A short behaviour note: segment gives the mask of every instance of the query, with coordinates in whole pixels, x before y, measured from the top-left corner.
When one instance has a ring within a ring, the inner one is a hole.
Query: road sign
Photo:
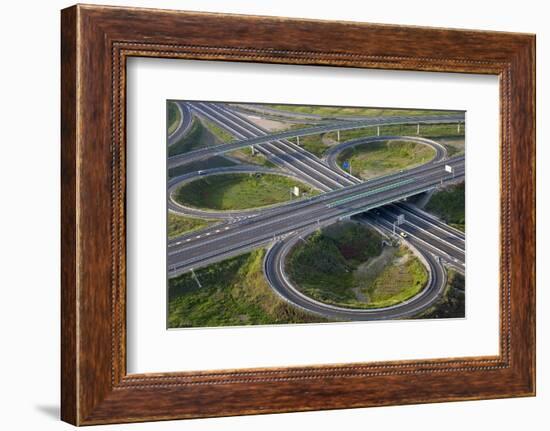
[[[400,216],[399,214],[396,221],[397,225],[400,225],[404,223],[405,221],[405,216],[404,214],[400,214]]]
[[[445,165],[445,171],[451,173],[453,173],[453,167],[449,165]]]
[[[300,193],[299,188],[300,187],[294,186],[292,190],[293,195],[299,197]]]
[[[349,161],[344,161],[342,165],[343,169],[349,169],[350,163],[349,165]]]

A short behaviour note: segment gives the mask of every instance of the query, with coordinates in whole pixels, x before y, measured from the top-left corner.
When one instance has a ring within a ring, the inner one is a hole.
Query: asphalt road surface
[[[431,189],[441,184],[448,175],[441,165],[430,165],[412,174],[406,174],[373,183],[365,183],[316,196],[277,208],[278,214],[269,213],[249,218],[233,225],[221,235],[212,235],[206,240],[200,233],[195,236],[196,241],[186,241],[168,248],[168,266],[170,276],[220,260],[240,252],[268,243],[280,236],[296,230],[329,220],[336,221]],[[456,170],[456,177],[464,174],[464,161],[459,159],[451,162]]]
[[[219,212],[207,211],[211,218],[219,218],[223,221],[200,231],[183,235],[168,242],[168,271],[170,277],[207,265],[267,244],[272,244],[264,264],[264,271],[271,286],[281,297],[299,307],[311,312],[338,319],[365,320],[384,319],[410,316],[429,306],[437,299],[445,285],[446,275],[442,262],[464,272],[464,235],[412,206],[393,203],[464,177],[464,156],[447,159],[446,149],[437,142],[418,137],[374,137],[345,142],[332,148],[325,163],[287,138],[338,130],[346,130],[386,124],[418,124],[464,122],[464,114],[420,117],[388,117],[341,120],[308,128],[271,134],[225,105],[197,102],[184,104],[192,115],[202,115],[238,138],[236,142],[194,151],[168,159],[168,167],[174,167],[251,145],[279,168],[279,173],[293,176],[325,192],[320,195],[266,208],[247,211]],[[284,272],[284,256],[297,239],[320,227],[368,211],[362,218],[390,236],[406,232],[408,245],[420,256],[430,273],[430,281],[422,293],[408,301],[387,309],[356,310],[340,309],[305,298],[286,279]],[[364,182],[339,169],[335,161],[339,152],[352,146],[389,138],[394,139],[414,140],[431,146],[437,151],[434,159],[424,165]],[[241,166],[203,171],[202,176],[233,171],[261,172],[265,169],[255,166]],[[200,173],[192,173],[170,180],[169,195],[183,183],[198,178]],[[170,200],[170,210],[193,216],[205,217],[204,211],[180,206]],[[393,226],[398,214],[405,214],[406,222],[398,227]],[[451,165],[455,171],[452,175],[445,171],[445,165]],[[383,207],[374,213],[370,210]]]
[[[352,308],[337,306],[318,301],[301,293],[292,283],[285,271],[285,263],[287,255],[297,242],[314,231],[316,227],[306,230],[302,235],[295,235],[278,242],[269,249],[264,261],[264,273],[269,283],[279,296],[285,300],[305,310],[331,319],[360,321],[365,320],[372,320],[393,319],[410,317],[433,305],[441,296],[446,284],[446,272],[440,262],[431,253],[425,252],[420,248],[416,248],[412,241],[408,244],[423,261],[428,269],[429,278],[427,284],[421,292],[410,299],[390,307],[368,309]]]
[[[392,117],[375,117],[354,121],[340,121],[325,125],[320,125],[301,129],[297,129],[244,139],[232,143],[206,148],[200,149],[168,158],[168,169],[192,162],[205,159],[214,155],[218,155],[249,146],[265,144],[299,136],[305,136],[329,132],[339,130],[350,130],[374,126],[396,125],[403,124],[444,124],[464,121],[464,114],[456,114],[452,115],[448,115],[416,117],[412,116]],[[203,109],[206,107],[212,107],[213,104],[198,103],[191,105],[195,109]]]
[[[192,123],[192,116],[191,111],[188,104],[184,102],[178,101],[174,101],[175,104],[180,113],[180,122],[178,126],[174,132],[168,136],[168,145],[170,146],[177,142],[184,136],[188,133],[189,130]]]

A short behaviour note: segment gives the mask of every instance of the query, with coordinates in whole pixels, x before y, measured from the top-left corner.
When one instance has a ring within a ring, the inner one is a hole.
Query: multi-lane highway
[[[319,159],[309,152],[285,138],[277,139],[269,139],[284,136],[300,135],[309,129],[302,129],[294,131],[282,132],[274,135],[267,132],[244,117],[220,105],[200,103],[190,105],[196,110],[236,137],[238,141],[233,144],[225,145],[224,147],[233,146],[237,148],[242,148],[244,143],[256,142],[252,146],[274,164],[293,173],[315,187],[326,191],[356,183],[349,175],[335,172],[324,164]],[[219,146],[210,150],[219,153]]]
[[[437,115],[421,117],[417,116],[374,117],[353,121],[338,121],[333,123],[305,128],[285,131],[272,134],[266,134],[246,139],[241,139],[233,143],[200,149],[169,158],[167,167],[172,168],[177,166],[204,159],[236,150],[244,147],[265,144],[263,147],[269,146],[270,143],[278,143],[289,138],[299,137],[324,133],[338,130],[342,131],[347,130],[360,129],[368,127],[407,124],[444,124],[460,122],[464,121],[464,114],[454,114],[452,115]],[[226,107],[219,105],[203,103],[193,103],[191,108],[201,113],[205,113],[210,107],[210,115],[214,118],[214,111],[222,111],[229,112]],[[282,155],[284,154],[275,150],[275,155]],[[232,112],[234,118],[241,117]]]
[[[274,212],[267,212],[244,220],[237,225],[233,224],[229,230],[220,235],[210,235],[206,238],[198,234],[195,242],[186,241],[168,248],[168,271],[171,276],[226,258],[244,250],[254,248],[267,243],[280,236],[327,221],[337,221],[431,189],[439,185],[445,177],[445,173],[441,165],[437,164],[426,167],[414,174],[406,173],[401,176],[396,176],[377,182],[360,184],[317,196],[275,209]],[[449,162],[455,167],[457,176],[464,174],[464,160],[459,158]]]
[[[265,275],[271,286],[282,298],[303,309],[332,318],[357,320],[390,318],[410,316],[432,304],[439,296],[445,284],[445,273],[442,262],[464,271],[464,239],[462,234],[409,205],[393,204],[406,198],[436,188],[444,183],[462,178],[464,174],[464,156],[447,159],[445,148],[437,142],[418,137],[406,138],[432,146],[435,150],[435,157],[429,162],[411,169],[364,182],[339,169],[336,164],[336,155],[346,148],[383,139],[405,139],[401,137],[376,137],[346,142],[334,147],[324,162],[287,139],[292,137],[390,124],[449,123],[464,121],[464,116],[459,114],[435,116],[365,118],[333,122],[321,125],[271,134],[226,105],[195,102],[182,104],[193,114],[205,117],[233,135],[237,141],[224,145],[198,150],[169,158],[167,166],[172,167],[242,148],[251,145],[286,174],[293,176],[324,192],[319,195],[276,206],[245,211],[217,212],[183,207],[172,199],[173,193],[181,184],[201,176],[230,172],[270,172],[274,170],[252,166],[212,169],[171,179],[169,185],[169,210],[181,213],[220,220],[220,222],[206,229],[176,238],[168,242],[168,271],[170,277],[207,265],[264,245],[271,244],[264,263]],[[430,276],[428,286],[418,295],[408,301],[387,309],[350,310],[319,303],[307,298],[289,282],[284,272],[284,257],[297,239],[320,227],[351,216],[362,214],[378,207],[377,213],[369,212],[364,220],[390,235],[395,234],[394,219],[398,214],[406,214],[406,223],[400,225],[395,233],[406,232],[408,236],[407,242],[428,268]],[[446,164],[453,167],[452,176],[445,169]]]
[[[393,228],[394,223],[396,224],[395,229],[397,233],[404,232],[409,238],[413,238],[422,244],[422,248],[427,249],[435,255],[460,272],[465,273],[465,239],[463,234],[449,226],[444,224],[437,220],[422,213],[413,206],[401,204],[392,204],[384,207],[373,214],[376,222],[383,224],[385,226]],[[405,221],[401,224],[397,226],[397,217],[401,214],[405,216]]]

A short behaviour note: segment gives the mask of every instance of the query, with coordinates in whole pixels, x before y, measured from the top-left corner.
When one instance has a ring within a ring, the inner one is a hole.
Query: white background
[[[128,282],[128,369],[130,373],[358,362],[469,356],[488,356],[498,354],[499,255],[498,251],[499,177],[499,86],[497,76],[395,71],[382,71],[341,68],[189,61],[166,59],[131,59],[128,68]],[[466,110],[466,208],[467,230],[466,319],[369,322],[305,325],[280,325],[255,327],[166,330],[165,252],[166,248],[165,139],[165,103],[170,97],[179,99],[308,104],[329,104],[343,106],[376,106]]]
[[[11,2],[4,4],[0,20],[3,54],[0,83],[1,107],[1,187],[2,199],[0,233],[2,302],[1,306],[2,340],[0,397],[2,404],[1,427],[10,430],[29,429],[52,430],[71,428],[58,421],[59,377],[59,9],[71,3],[63,1]],[[533,398],[319,412],[101,427],[106,429],[189,430],[256,430],[303,429],[332,430],[344,427],[422,430],[460,430],[487,427],[500,430],[547,429],[550,418],[548,407],[550,400],[549,348],[550,320],[542,311],[550,308],[550,299],[545,290],[550,274],[543,264],[549,260],[550,229],[541,222],[550,218],[550,195],[541,191],[550,182],[550,173],[541,169],[550,162],[550,152],[544,143],[548,141],[549,126],[542,120],[550,117],[548,53],[550,49],[548,15],[543,2],[531,0],[482,2],[466,0],[451,5],[437,1],[358,2],[353,0],[334,2],[300,2],[289,0],[243,1],[229,0],[166,1],[140,0],[111,2],[106,0],[102,3],[180,9],[365,21],[387,23],[532,32],[537,32],[538,186],[537,217],[539,221],[537,245],[538,251],[538,396]]]

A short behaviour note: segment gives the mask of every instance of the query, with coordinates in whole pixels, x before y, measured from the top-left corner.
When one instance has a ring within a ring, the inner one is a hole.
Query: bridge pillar
[[[299,147],[300,143],[300,138],[301,137],[297,136],[297,144]]]
[[[255,154],[255,148],[252,144],[250,147],[251,149],[251,153],[253,157]]]
[[[460,122],[458,122],[457,125],[457,132],[459,135],[460,131]]]
[[[419,135],[420,133],[420,123],[418,123],[417,126],[417,130],[416,134]]]
[[[337,130],[337,141],[340,142],[340,130]]]
[[[380,136],[380,126],[377,126],[377,136]]]

